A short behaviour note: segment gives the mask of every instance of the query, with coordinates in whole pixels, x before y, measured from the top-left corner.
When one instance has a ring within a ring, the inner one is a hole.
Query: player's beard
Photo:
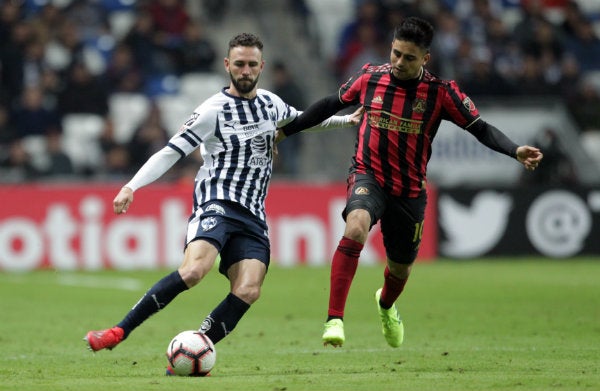
[[[236,89],[240,94],[247,94],[253,90],[256,86],[258,82],[259,78],[259,76],[257,76],[255,80],[251,80],[246,78],[241,78],[236,80],[230,72],[230,77],[231,81]]]

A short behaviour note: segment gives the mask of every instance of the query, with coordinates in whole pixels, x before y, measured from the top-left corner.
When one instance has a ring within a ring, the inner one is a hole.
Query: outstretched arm
[[[305,130],[309,132],[314,132],[328,129],[350,127],[358,125],[361,121],[365,110],[363,106],[359,106],[352,114],[341,116],[332,116],[327,119],[319,124]],[[277,129],[276,133],[275,142],[276,144],[284,140],[286,137],[281,129]]]
[[[341,116],[335,115],[330,117],[326,119],[322,122],[316,125],[306,129],[303,131],[313,132],[330,129],[335,129],[339,128],[350,127],[358,125],[362,119],[364,111],[364,107],[360,106],[351,114]]]
[[[307,108],[301,115],[291,122],[283,127],[282,128],[283,133],[287,136],[294,134],[308,128],[310,128],[322,122],[333,115],[346,106],[346,105],[341,102],[337,95],[331,95],[316,102]]]
[[[113,209],[116,214],[126,213],[133,200],[133,194],[135,190],[152,182],[159,178],[181,158],[181,154],[167,146],[162,149],[150,157],[147,162],[143,165],[129,182],[121,188],[119,192],[113,201]]]
[[[518,160],[528,170],[534,170],[538,166],[544,156],[539,149],[527,145],[519,146],[512,141],[503,133],[495,127],[487,123],[481,119],[479,119],[466,129],[478,139],[481,143],[494,150],[512,157]]]

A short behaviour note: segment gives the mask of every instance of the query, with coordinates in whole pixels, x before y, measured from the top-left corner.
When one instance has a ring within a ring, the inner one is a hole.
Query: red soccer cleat
[[[84,338],[88,345],[89,349],[95,352],[100,350],[105,349],[111,350],[123,340],[124,332],[122,328],[115,326],[115,327],[108,329],[97,331],[89,331]]]

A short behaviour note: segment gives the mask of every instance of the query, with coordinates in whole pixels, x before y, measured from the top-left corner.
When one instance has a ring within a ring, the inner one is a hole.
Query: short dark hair
[[[434,27],[427,21],[417,17],[408,17],[403,20],[399,26],[397,26],[394,32],[394,40],[399,40],[411,42],[424,49],[429,50],[433,39],[434,31]]]
[[[248,47],[256,47],[262,52],[263,48],[263,44],[259,37],[253,34],[249,33],[240,33],[232,38],[229,42],[228,51],[228,55],[232,48],[241,46]]]

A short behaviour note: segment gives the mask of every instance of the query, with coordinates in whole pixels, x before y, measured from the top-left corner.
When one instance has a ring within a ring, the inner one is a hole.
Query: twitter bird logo
[[[470,207],[457,202],[450,195],[442,195],[439,199],[439,222],[447,240],[440,244],[441,255],[460,258],[468,258],[480,256],[493,248],[503,236],[507,226],[509,213],[513,203],[511,196],[492,191],[479,192],[473,199]]]

